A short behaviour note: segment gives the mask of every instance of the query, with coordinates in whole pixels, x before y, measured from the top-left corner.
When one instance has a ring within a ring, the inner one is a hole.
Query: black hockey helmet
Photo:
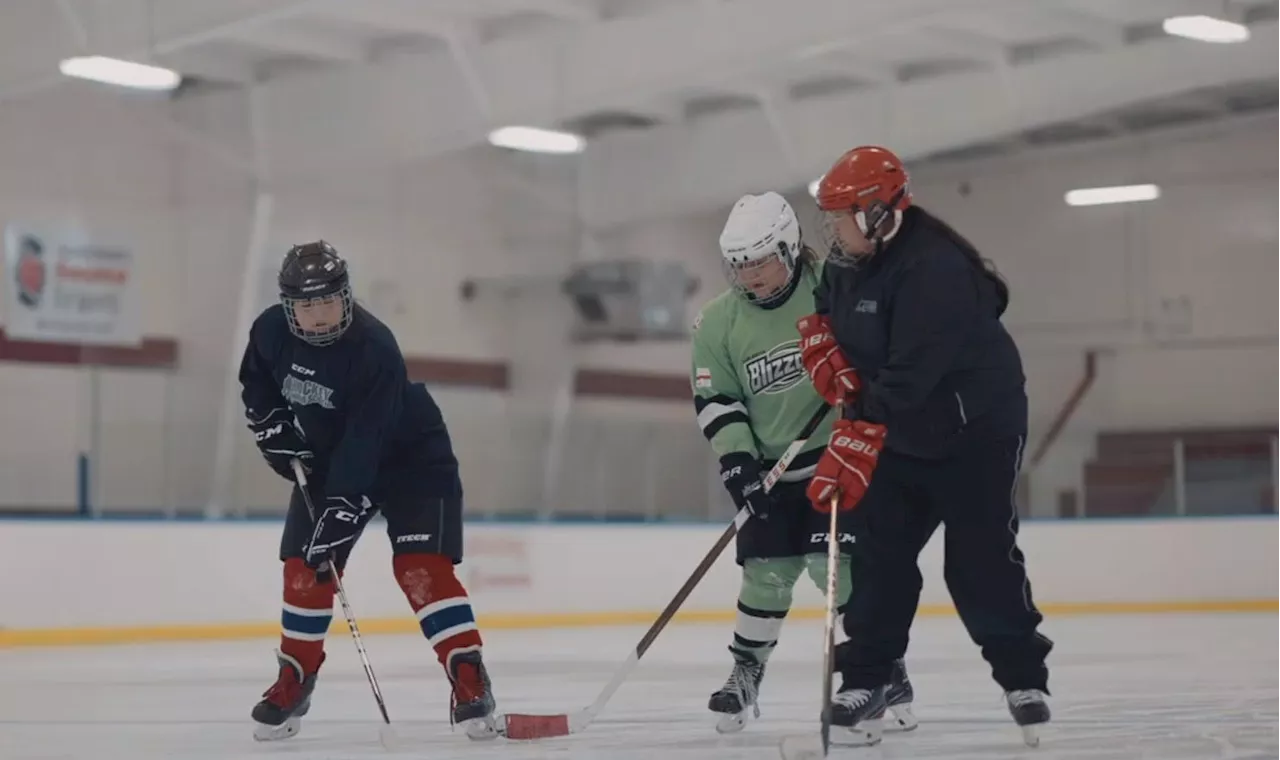
[[[351,324],[353,315],[353,299],[347,265],[331,244],[322,240],[293,246],[285,256],[278,278],[280,297],[291,332],[300,339],[313,345],[322,346],[336,342]]]

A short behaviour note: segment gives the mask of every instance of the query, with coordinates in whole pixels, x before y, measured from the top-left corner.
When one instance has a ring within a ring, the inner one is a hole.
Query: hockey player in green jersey
[[[743,196],[732,209],[719,240],[730,288],[706,304],[693,325],[692,383],[698,424],[719,458],[722,480],[737,507],[753,513],[737,536],[737,561],[743,571],[731,652],[735,663],[726,684],[710,696],[709,709],[721,715],[716,729],[723,734],[742,730],[750,713],[758,717],[757,697],[767,661],[778,641],[783,622],[791,606],[795,584],[805,571],[821,591],[826,589],[828,517],[812,510],[805,489],[825,446],[838,412],[834,407],[770,493],[765,493],[761,480],[823,402],[814,389],[801,362],[796,320],[815,311],[813,291],[820,281],[822,261],[802,241],[799,223],[791,206],[776,192]],[[852,511],[840,516],[838,602],[841,610],[849,597],[856,560]],[[910,706],[913,694],[900,661],[888,699],[898,729],[915,728]]]

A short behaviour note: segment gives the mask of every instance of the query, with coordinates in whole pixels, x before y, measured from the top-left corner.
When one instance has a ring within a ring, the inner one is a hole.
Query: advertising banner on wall
[[[9,338],[17,340],[103,345],[137,345],[141,342],[139,293],[134,253],[124,247],[98,244],[79,234],[51,229],[12,224],[6,227],[4,235],[5,330]]]

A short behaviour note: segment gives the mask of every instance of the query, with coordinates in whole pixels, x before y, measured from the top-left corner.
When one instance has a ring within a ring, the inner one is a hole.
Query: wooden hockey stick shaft
[[[829,752],[830,742],[834,660],[834,631],[836,615],[838,584],[839,556],[838,531],[838,494],[833,494],[830,503],[830,518],[828,531],[826,605],[824,621],[824,648],[821,702],[821,738],[824,756]]]
[[[370,662],[352,610],[343,586],[334,556],[330,555],[327,564],[334,583],[336,592],[360,659],[384,724],[391,725],[384,699]],[[314,524],[317,518],[316,511],[308,489],[308,483],[305,470],[299,460],[295,459],[291,462],[299,490]]]
[[[741,509],[648,630],[593,703],[583,710],[573,714],[543,715],[510,713],[506,715],[506,735],[512,739],[534,739],[561,736],[582,731],[594,720],[651,646],[751,515],[749,510]],[[810,418],[795,441],[787,448],[763,480],[763,489],[770,492],[829,412],[830,406],[824,403]]]

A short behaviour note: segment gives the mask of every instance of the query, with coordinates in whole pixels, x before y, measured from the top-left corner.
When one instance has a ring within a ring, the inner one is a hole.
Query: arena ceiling
[[[870,142],[890,144],[910,160],[1017,143],[1041,144],[1090,134],[1276,107],[1277,2],[1270,0],[577,0],[5,0],[0,18],[0,107],[72,84],[56,70],[61,58],[91,53],[156,63],[187,77],[175,97],[194,98],[252,89],[278,176],[422,160],[484,146],[491,129],[510,124],[569,130],[587,138],[584,153],[547,159],[578,162],[582,217],[596,227],[714,207],[750,189],[802,187],[848,146]],[[1161,24],[1168,17],[1203,14],[1246,24],[1251,38],[1242,44],[1211,44],[1168,35]]]

